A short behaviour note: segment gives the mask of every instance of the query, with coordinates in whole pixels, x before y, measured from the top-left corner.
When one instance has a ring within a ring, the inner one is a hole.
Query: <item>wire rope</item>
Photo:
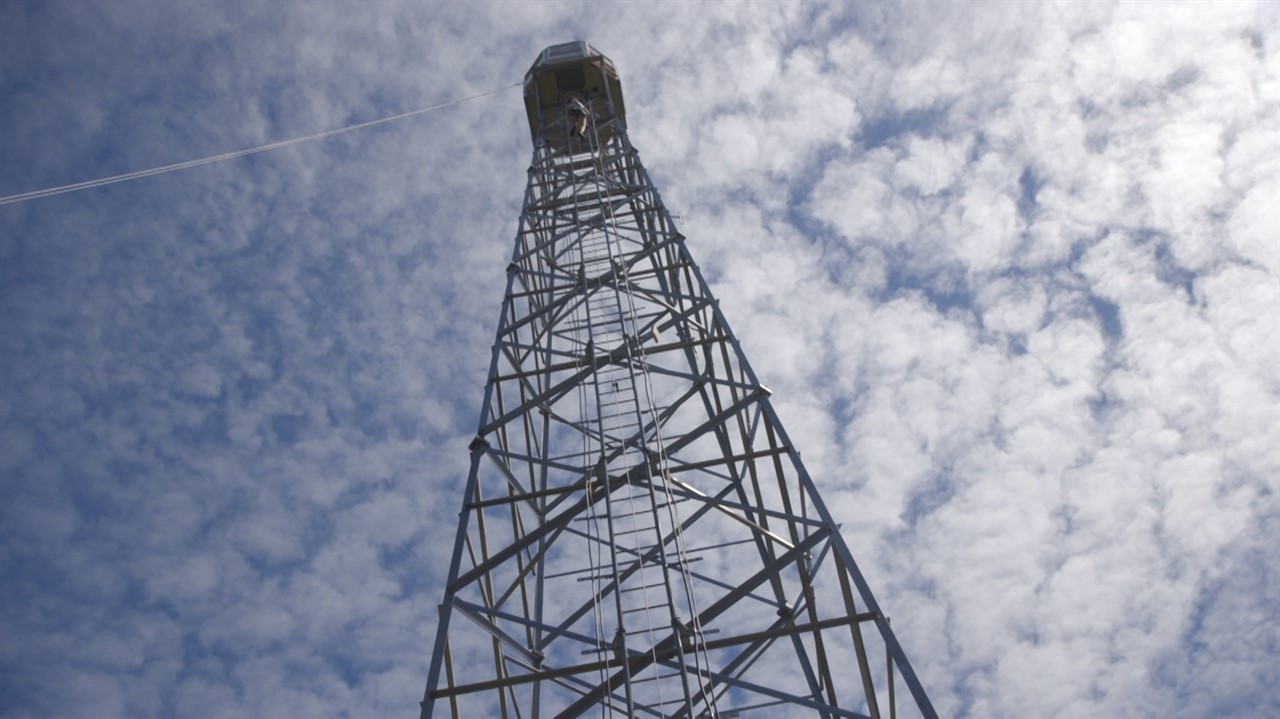
[[[600,230],[604,237],[606,254],[610,264],[616,273],[625,276],[626,269],[621,257],[622,249],[608,195],[602,147],[594,113],[590,111],[591,145],[589,149],[592,162],[591,174],[597,196],[601,199],[602,212]],[[638,564],[639,585],[646,633],[650,646],[649,652],[653,660],[654,688],[657,694],[657,706],[664,705],[655,628],[652,615],[653,605],[649,596],[650,587],[642,547],[636,546],[634,550]],[[627,333],[619,277],[614,277],[612,299],[628,359],[631,359],[632,352]],[[638,538],[644,528],[639,526],[637,504],[644,501],[636,499],[634,487],[628,487],[628,515],[631,521],[630,536]],[[624,467],[631,465],[631,452],[622,433],[623,420],[617,418]],[[633,370],[628,370],[631,388],[638,413],[638,399],[635,395],[635,384]],[[650,510],[653,506],[652,489],[647,497]],[[657,535],[658,546],[661,553],[661,537]],[[673,609],[668,591],[668,609]],[[666,562],[660,559],[659,563],[665,567]]]
[[[600,524],[600,516],[596,505],[594,477],[589,477],[586,484],[588,503],[588,549],[590,585],[595,625],[597,656],[604,658],[597,676],[604,685],[610,666],[610,651],[604,639],[606,632],[600,598],[600,572],[604,568],[603,552]],[[585,431],[582,435],[583,445],[583,456],[588,473],[594,474],[595,463],[589,435]],[[584,313],[588,348],[592,347],[592,331],[589,300],[583,303],[582,308]],[[579,416],[584,420],[589,414],[587,393],[579,386]],[[588,281],[585,270],[579,273],[579,290],[586,299],[589,295]],[[612,704],[606,700],[601,702],[601,719],[614,716]],[[586,267],[586,254],[580,236],[578,255],[581,269]],[[575,217],[578,213],[577,182],[571,180],[571,190],[574,196]],[[587,361],[594,364],[594,358],[588,353]],[[575,338],[579,337],[579,328],[575,326]],[[568,129],[566,124],[566,147],[568,142]],[[607,490],[607,485],[602,485],[602,489]],[[603,433],[599,441],[603,444]]]
[[[598,461],[591,463],[592,473],[597,465],[601,473],[599,478],[606,505],[606,529],[610,551],[610,569],[616,583],[619,576],[616,553],[616,543],[605,459],[608,433],[601,413],[600,381],[594,345],[596,329],[592,311],[590,284],[587,271],[587,262],[593,262],[598,258],[588,256],[588,233],[580,233],[582,209],[579,199],[579,179],[574,170],[571,129],[566,113],[565,132],[565,165],[573,206],[573,220],[579,263],[579,288],[584,298],[581,307],[585,316],[587,343],[587,362],[591,365],[596,409],[595,421],[599,447]],[[597,652],[604,657],[597,674],[602,686],[605,685],[611,664],[611,649],[604,645],[605,626],[601,600],[600,571],[604,568],[603,549],[593,538],[592,532],[600,536],[600,517],[594,495],[594,477],[586,482],[588,503],[588,554],[590,585],[596,630]],[[580,388],[580,416],[585,425],[589,414],[587,393]],[[606,696],[601,703],[601,718],[613,717],[613,703]],[[615,607],[621,632],[622,611],[619,593],[615,591]],[[585,432],[583,437],[584,451],[590,442]],[[625,660],[619,660],[625,670]]]
[[[710,682],[710,664],[705,637],[688,569],[689,560],[678,513],[675,508],[676,500],[669,483],[668,462],[657,409],[654,403],[654,389],[643,351],[638,340],[634,348],[638,356],[633,356],[628,344],[628,358],[632,360],[631,369],[633,386],[635,381],[635,369],[638,364],[645,391],[645,401],[650,420],[653,422],[659,462],[658,467],[668,518],[675,538],[677,561],[685,594],[685,600],[691,614],[689,629],[693,636],[693,658],[695,671],[699,676],[699,691],[707,699],[711,718],[719,715],[714,692],[706,692],[710,687],[703,684],[702,671],[706,670]],[[598,192],[601,177],[608,183],[595,115],[591,114],[591,127],[597,150],[595,157]],[[608,221],[602,225],[606,235],[611,227],[620,252],[621,237],[617,229],[617,220],[611,204],[606,202],[603,208]],[[640,324],[632,294],[619,292],[619,311],[624,311],[620,299],[624,293],[627,298],[626,313],[634,331],[638,331]],[[619,261],[622,285],[630,287],[630,279],[626,264]],[[668,605],[674,610],[673,598],[668,585]],[[686,703],[692,700],[686,684]],[[690,712],[694,710],[691,702],[688,706]],[[658,682],[661,703],[660,682]]]
[[[621,251],[617,234],[611,207],[607,199],[606,189],[601,183],[604,175],[603,151],[593,113],[589,112],[591,134],[589,142],[585,134],[580,135],[591,161],[589,171],[583,178],[590,181],[602,206],[599,231],[604,241],[593,246],[597,251],[602,243],[604,250],[589,259],[596,264],[606,260],[614,270],[623,264],[614,253]],[[657,633],[652,616],[653,605],[649,596],[650,585],[642,548],[635,545],[630,552],[635,558],[642,607],[626,610],[643,612],[645,626],[642,630],[649,639],[654,674],[652,678],[657,695],[657,706],[662,706],[662,683],[659,675],[656,637]],[[625,515],[630,519],[630,529],[622,533],[637,539],[643,530],[639,525],[637,504],[643,504],[643,500],[635,496],[634,487],[628,487],[626,496],[615,502],[607,492],[606,498],[609,508],[611,544],[616,568],[618,546],[614,523],[618,521],[617,510],[624,507],[627,511]],[[630,466],[632,453],[623,433],[625,422],[621,413],[613,413],[609,422],[605,423],[603,415],[599,416],[602,444],[609,436],[619,443],[620,458],[623,466]],[[625,318],[617,280],[612,283],[612,309],[622,338],[626,341]],[[636,702],[635,691],[636,676],[632,676],[625,657],[619,657],[626,679],[625,684],[629,704]],[[621,605],[621,575],[616,575],[619,631],[625,632],[624,611]],[[607,336],[610,313],[607,299],[598,306],[604,314],[601,332]],[[611,381],[615,391],[611,396],[615,406],[621,403],[617,381]],[[566,151],[571,159],[574,155],[571,136],[567,140]],[[633,376],[631,382],[633,412],[637,409]],[[596,389],[598,403],[603,401],[598,375]],[[588,315],[591,315],[592,302],[587,300]],[[595,336],[596,328],[593,323],[591,333]],[[579,185],[575,176],[575,193]],[[652,511],[652,494],[648,504]],[[608,295],[601,288],[600,295]],[[672,606],[668,596],[667,605]],[[626,350],[630,357],[630,346]]]
[[[0,205],[7,205],[156,175],[256,154],[329,137],[448,108],[518,87],[523,83],[516,83],[467,97],[411,111],[322,132],[212,156],[76,183],[0,197]]]

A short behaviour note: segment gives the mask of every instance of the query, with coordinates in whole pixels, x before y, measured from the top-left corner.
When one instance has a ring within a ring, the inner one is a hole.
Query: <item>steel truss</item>
[[[898,682],[908,688],[909,715],[937,716],[769,401],[770,392],[757,379],[619,121],[604,119],[583,139],[536,143],[476,439],[471,443],[471,460],[422,711],[457,717],[692,716],[896,716]],[[864,642],[864,628],[881,641]]]

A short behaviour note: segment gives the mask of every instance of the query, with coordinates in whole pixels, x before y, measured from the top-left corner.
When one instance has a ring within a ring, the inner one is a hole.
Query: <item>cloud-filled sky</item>
[[[681,228],[940,714],[965,717],[1280,716],[1280,11],[1275,3],[544,4],[28,3],[0,3],[0,196],[238,150],[486,92],[517,82],[542,47],[582,37],[613,58],[622,76],[632,139]],[[531,147],[518,90],[514,89],[412,119],[247,158],[0,208],[0,716],[403,716],[417,714]]]

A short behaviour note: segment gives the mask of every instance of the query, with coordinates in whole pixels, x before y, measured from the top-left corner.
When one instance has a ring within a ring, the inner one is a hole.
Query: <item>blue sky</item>
[[[1280,715],[1280,50],[1280,13],[1274,3],[1079,4],[201,4],[9,2],[0,15],[0,196],[227,152],[469,96],[517,82],[543,46],[584,37],[612,58],[622,74],[632,138],[684,233],[941,714],[978,717]],[[531,149],[516,89],[403,122],[220,164],[0,208],[0,714],[7,716],[412,716],[421,697],[456,514]]]

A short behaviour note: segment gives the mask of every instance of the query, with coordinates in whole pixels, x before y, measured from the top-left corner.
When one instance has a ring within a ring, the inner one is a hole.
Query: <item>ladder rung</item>
[[[596,575],[589,575],[585,577],[581,577],[577,579],[578,582],[591,581],[611,581],[615,576],[611,573],[606,574]]]
[[[670,630],[670,626],[666,624],[651,629],[648,627],[640,627],[630,631],[624,631],[624,634],[628,637],[633,637],[642,635],[647,637],[657,633],[666,634],[664,633]]]
[[[626,397],[622,390],[618,390],[612,393],[606,392],[602,392],[602,398],[600,404],[600,409],[611,410],[621,409],[621,412],[602,416],[607,417],[623,416],[627,414],[634,414],[637,410],[636,402],[634,397]]]
[[[618,389],[611,393],[605,395],[606,398],[601,401],[600,406],[606,408],[613,408],[621,406],[626,406],[634,408],[636,404],[636,400],[634,393],[630,393],[625,389]]]
[[[633,614],[639,612],[646,612],[665,607],[669,609],[669,605],[665,601],[649,605],[632,609],[626,609],[622,610],[622,614]]]
[[[704,557],[692,557],[682,562],[678,560],[670,563],[666,566],[671,570],[681,572],[685,571],[684,565],[691,564],[698,561],[702,561]]]
[[[605,431],[607,435],[612,434],[616,434],[625,432],[628,436],[634,433],[634,430],[640,426],[634,422],[624,422],[614,426],[606,427]],[[613,436],[609,448],[613,449],[621,445],[625,445],[627,437],[621,437]]]
[[[648,585],[643,585],[636,587],[631,587],[620,591],[624,594],[659,587],[664,585],[662,584],[650,584]]]
[[[637,684],[646,682],[683,676],[679,673],[671,673],[664,675],[658,675],[632,680],[632,684]]]

